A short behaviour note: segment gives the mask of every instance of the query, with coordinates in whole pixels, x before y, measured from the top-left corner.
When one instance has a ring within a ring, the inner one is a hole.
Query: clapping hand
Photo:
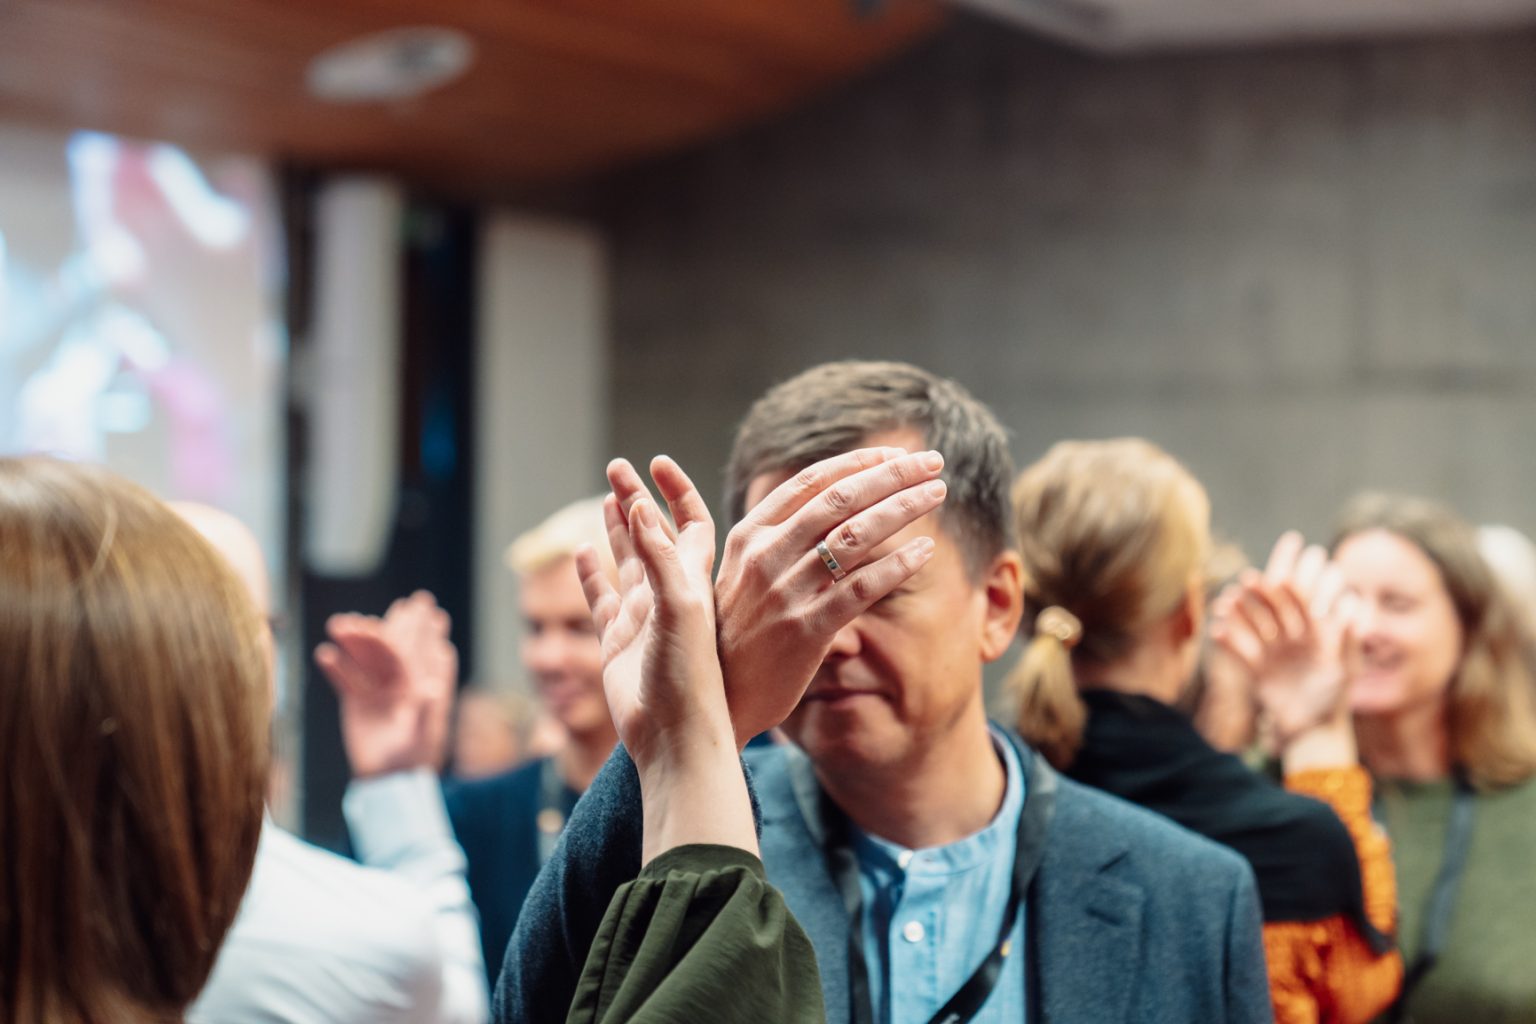
[[[631,495],[626,508],[611,494],[603,504],[609,542],[618,571],[618,588],[605,575],[596,552],[588,547],[577,552],[577,568],[602,646],[604,687],[615,726],[639,773],[645,812],[643,859],[647,862],[666,849],[687,843],[719,843],[756,851],[756,836],[716,651],[713,590],[714,524],[703,501],[689,479],[672,460],[661,456],[652,462],[653,478],[666,498],[674,523],[668,524],[649,495]],[[627,482],[636,475],[629,463],[619,460],[610,466],[610,480]]]
[[[1251,569],[1220,594],[1213,611],[1212,639],[1249,675],[1269,733],[1283,753],[1300,739],[1319,728],[1339,735],[1348,730],[1344,653],[1355,602],[1322,547],[1306,545],[1299,534],[1289,531],[1277,541],[1263,574]],[[1351,742],[1347,759],[1354,759]]]
[[[392,603],[383,617],[350,613],[331,616],[326,625],[329,641],[316,646],[315,660],[338,694],[343,739],[354,777],[363,778],[422,767],[440,769],[446,753],[449,714],[457,682],[458,654],[449,637],[451,620],[429,592],[419,591]]]
[[[905,527],[939,507],[946,497],[942,456],[934,451],[911,453],[896,447],[871,447],[831,457],[791,475],[761,500],[729,533],[714,590],[719,652],[738,745],[783,721],[795,709],[839,630],[926,565],[934,549],[932,539],[920,536],[876,558],[872,553]],[[626,511],[648,492],[632,468],[622,461],[609,468],[614,495]],[[676,464],[652,467],[659,488],[672,500],[668,482]],[[815,548],[822,540],[839,568],[836,576]]]
[[[595,553],[587,548],[577,554],[577,568],[602,645],[605,691],[619,736],[638,764],[665,754],[666,745],[690,738],[690,730],[729,724],[715,643],[712,573],[715,548],[714,523],[696,489],[675,462],[663,456],[653,461],[653,475],[666,496],[676,525],[665,524],[655,502],[644,496],[630,502],[627,515],[612,494],[603,503],[610,548],[619,574],[617,590],[608,580]],[[618,459],[609,475],[626,476],[634,473],[628,462]]]

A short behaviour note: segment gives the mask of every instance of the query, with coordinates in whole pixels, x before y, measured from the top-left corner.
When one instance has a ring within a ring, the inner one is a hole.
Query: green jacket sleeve
[[[819,1024],[825,1021],[819,975],[810,941],[786,906],[781,894],[767,882],[762,861],[743,850],[724,846],[698,845],[675,848],[660,856],[616,892],[589,952],[566,1024],[656,1024],[707,1021],[729,1024],[766,1021]]]

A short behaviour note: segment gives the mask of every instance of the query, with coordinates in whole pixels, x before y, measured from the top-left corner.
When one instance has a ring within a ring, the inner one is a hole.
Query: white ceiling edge
[[[1536,26],[1536,0],[1321,0],[1268,0],[1264,2],[1197,0],[950,0],[956,7],[1093,51],[1113,54],[1179,49],[1210,48],[1464,33]]]

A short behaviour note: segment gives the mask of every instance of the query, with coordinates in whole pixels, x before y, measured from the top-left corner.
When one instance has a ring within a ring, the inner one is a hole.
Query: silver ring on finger
[[[815,552],[835,581],[840,581],[848,575],[831,551],[825,541],[817,541]]]

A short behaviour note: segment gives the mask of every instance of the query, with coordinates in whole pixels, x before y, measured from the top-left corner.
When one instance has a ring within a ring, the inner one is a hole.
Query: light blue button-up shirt
[[[965,983],[995,947],[1011,888],[1019,819],[1024,801],[1023,771],[1010,742],[993,735],[1007,776],[1003,805],[991,823],[980,832],[945,846],[912,851],[853,827],[854,851],[859,863],[864,946],[876,1023],[883,1024],[925,1024]],[[1010,939],[1011,951],[993,991],[973,1021],[977,1024],[1018,1024],[1026,1019],[1023,931],[1024,909],[1021,905]]]

